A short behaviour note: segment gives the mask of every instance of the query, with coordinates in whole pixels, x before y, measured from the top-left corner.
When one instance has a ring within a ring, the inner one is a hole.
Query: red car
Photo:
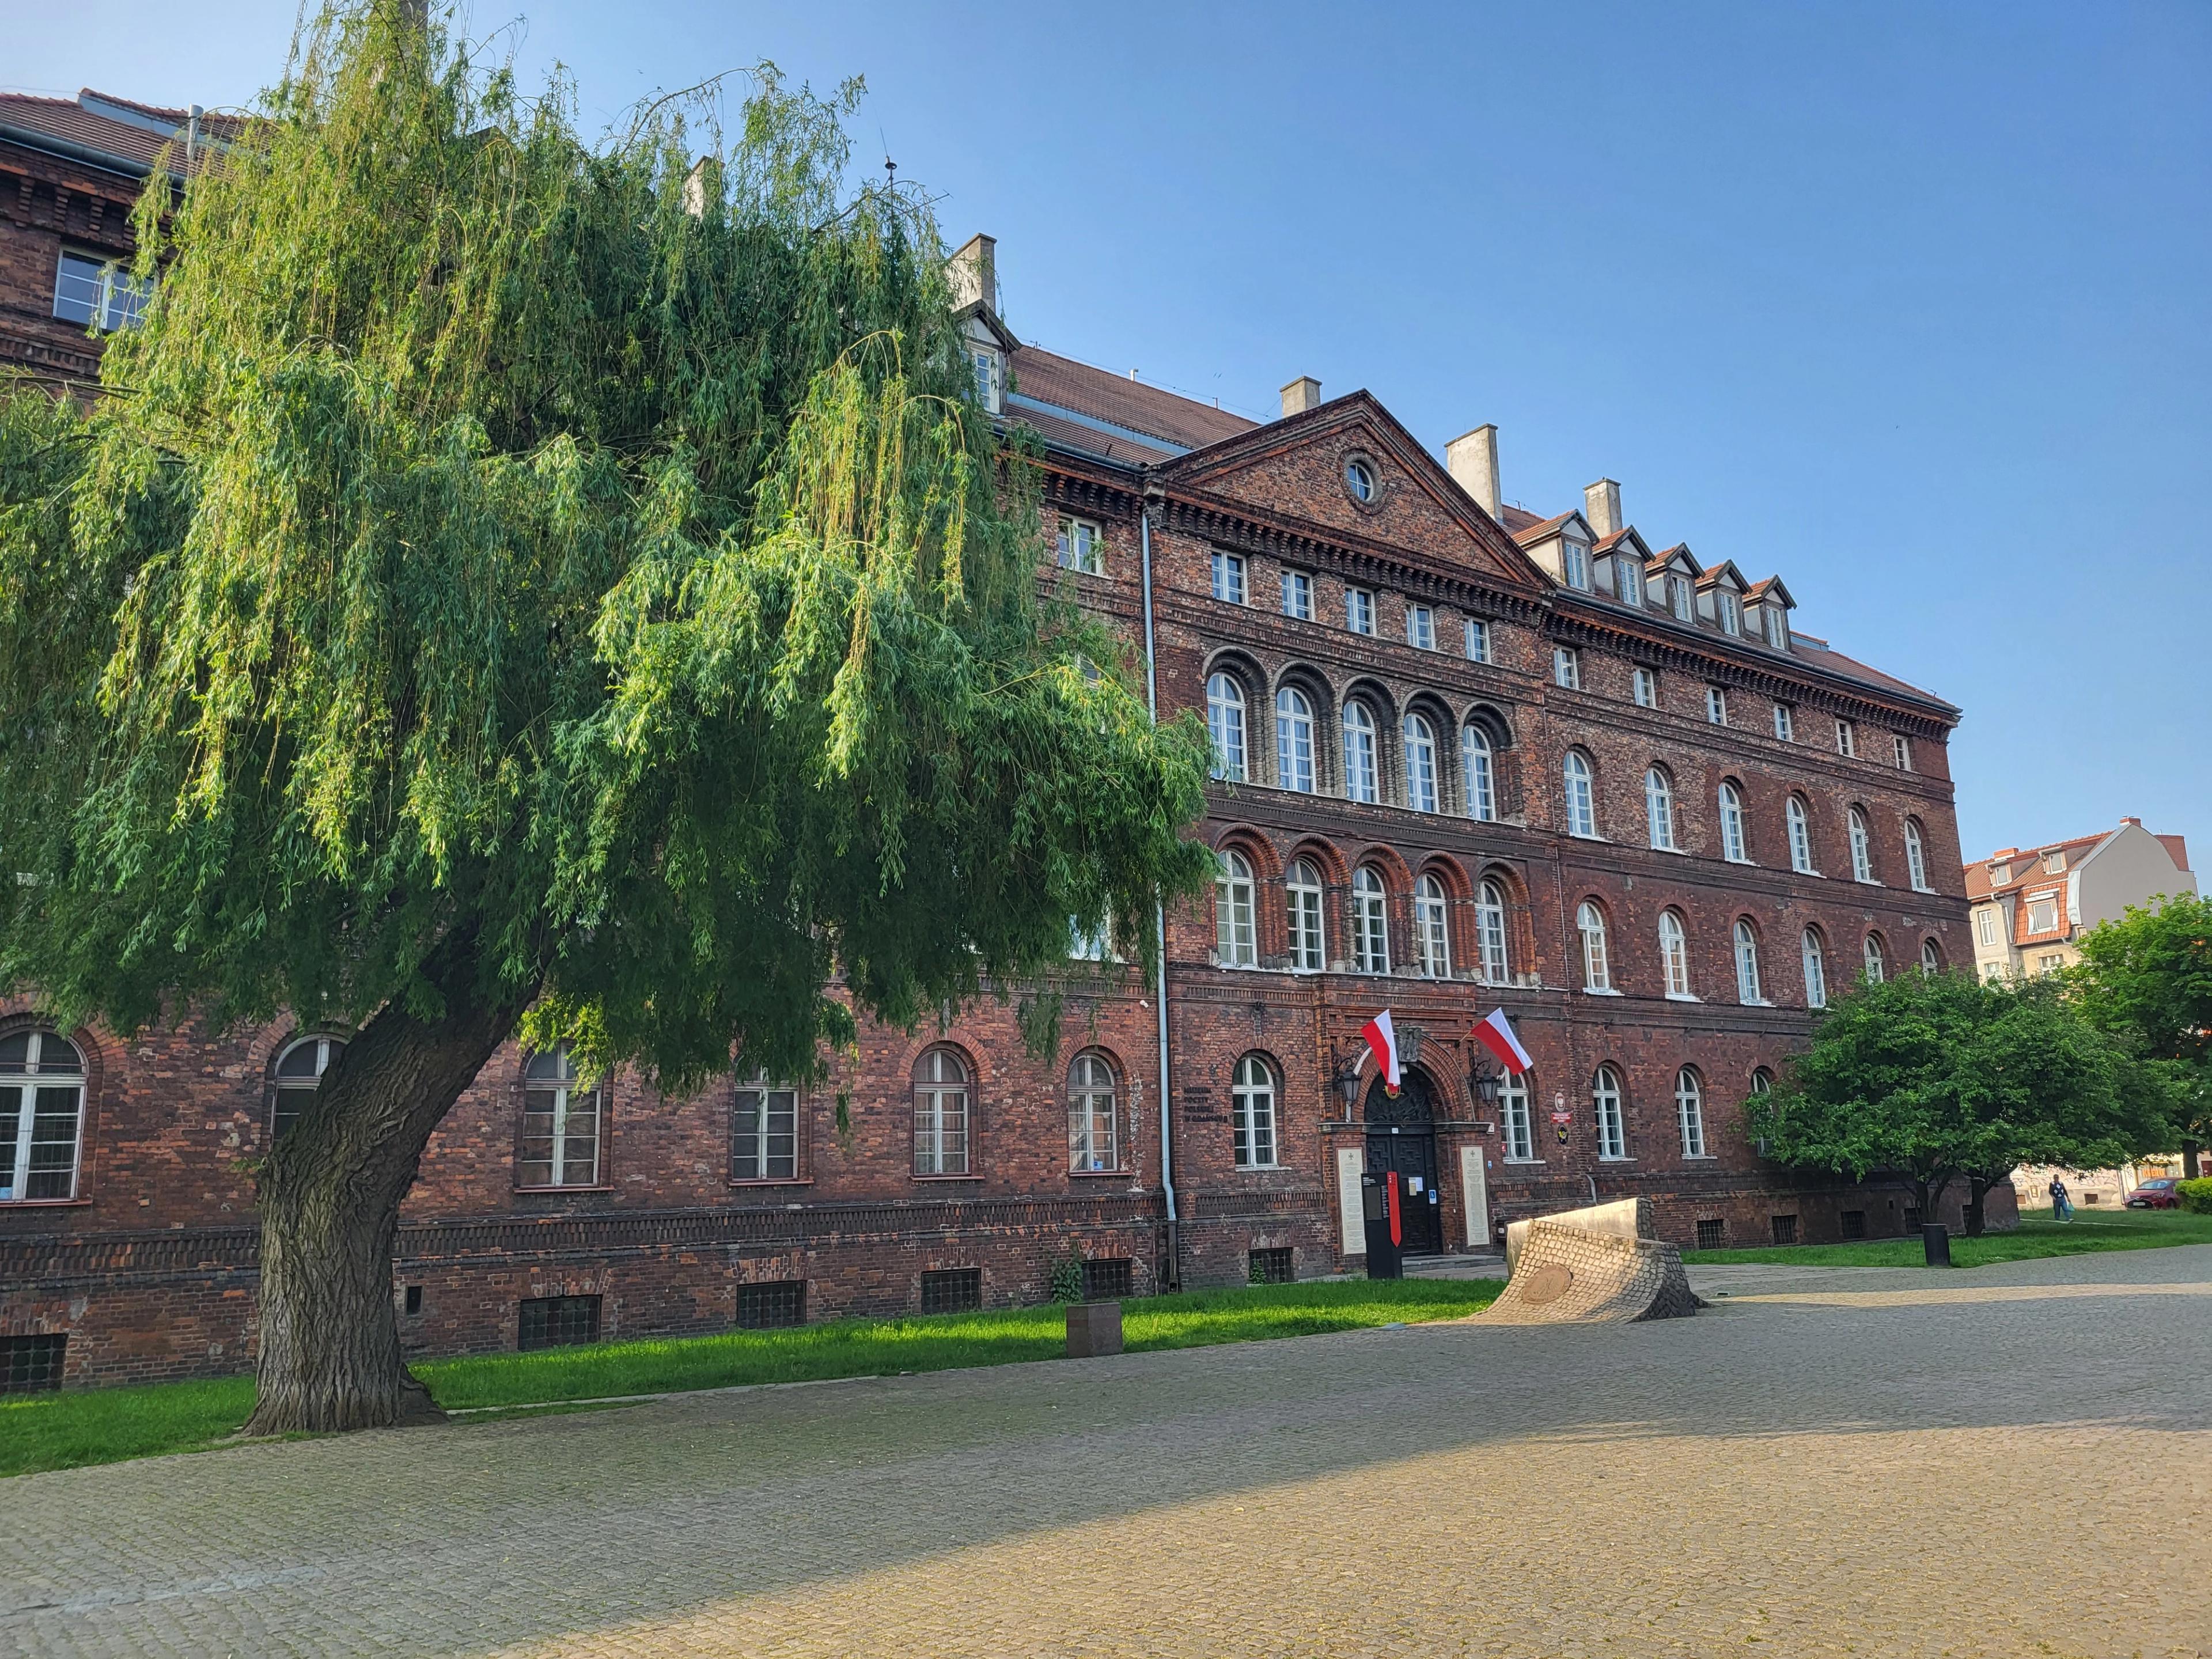
[[[2153,1209],[2178,1208],[2179,1202],[2176,1178],[2159,1177],[2145,1181],[2130,1194],[2124,1200],[2125,1207]]]

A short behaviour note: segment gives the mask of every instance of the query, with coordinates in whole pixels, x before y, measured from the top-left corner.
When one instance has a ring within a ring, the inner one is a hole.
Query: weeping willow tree
[[[852,89],[826,100],[758,73],[731,133],[697,102],[662,103],[595,147],[580,141],[566,86],[526,100],[507,71],[389,0],[325,15],[249,131],[173,204],[164,185],[139,208],[140,271],[160,281],[143,328],[113,338],[88,405],[20,388],[0,404],[0,983],[31,989],[56,1017],[130,1030],[193,1012],[222,1026],[292,1015],[354,1031],[310,1109],[258,1168],[262,1314],[255,1432],[379,1425],[435,1409],[401,1364],[390,1289],[396,1218],[431,1133],[499,1044],[567,1041],[586,1073],[634,1063],[677,1091],[736,1064],[815,1076],[862,1012],[904,1024],[1065,958],[1071,921],[1090,930],[1202,880],[1206,855],[1182,833],[1201,804],[1203,732],[1151,725],[1104,636],[1038,592],[1042,535],[1032,464],[996,440],[963,366],[935,230],[917,193],[845,184]]]

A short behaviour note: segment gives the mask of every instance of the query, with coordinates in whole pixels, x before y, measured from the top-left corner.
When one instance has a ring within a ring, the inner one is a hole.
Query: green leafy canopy
[[[383,0],[325,14],[246,134],[173,199],[150,190],[137,216],[141,271],[160,281],[143,328],[113,337],[89,406],[19,386],[0,407],[0,982],[33,988],[66,1018],[101,1013],[125,1029],[191,1004],[221,1023],[273,1015],[356,1023],[387,1002],[435,1000],[421,969],[431,950],[465,945],[473,996],[534,1006],[530,1030],[684,1079],[744,1060],[797,1075],[851,1032],[851,1005],[899,1022],[1065,959],[1069,927],[1133,917],[1204,879],[1207,854],[1182,833],[1200,806],[1206,741],[1192,720],[1155,728],[1125,673],[1085,674],[1119,647],[1037,588],[1043,540],[1032,458],[1000,444],[974,399],[941,271],[942,245],[919,191],[846,181],[855,83],[825,99],[757,70],[734,134],[721,130],[716,88],[653,105],[596,146],[580,139],[568,84],[525,100],[507,70]]]

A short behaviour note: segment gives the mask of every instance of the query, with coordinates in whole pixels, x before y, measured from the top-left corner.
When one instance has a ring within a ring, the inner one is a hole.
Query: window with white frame
[[[1530,1091],[1526,1073],[1507,1073],[1501,1081],[1499,1103],[1505,1160],[1518,1163],[1536,1161]]]
[[[1241,1168],[1273,1168],[1278,1163],[1276,1119],[1277,1087],[1273,1069],[1258,1055],[1247,1055],[1239,1060],[1232,1078],[1232,1137],[1235,1165]]]
[[[1773,726],[1776,738],[1784,742],[1794,741],[1794,714],[1791,705],[1778,702],[1773,707]]]
[[[1503,889],[1496,880],[1484,880],[1478,889],[1475,913],[1477,939],[1482,981],[1488,985],[1504,985],[1511,981],[1506,903]]]
[[[1000,411],[1000,366],[998,353],[992,349],[977,347],[969,349],[970,364],[978,402],[988,412],[997,413]]]
[[[1562,762],[1566,830],[1571,836],[1588,839],[1595,839],[1593,774],[1589,761],[1578,751],[1570,750]]]
[[[1618,1074],[1610,1065],[1599,1066],[1593,1076],[1592,1094],[1598,1156],[1601,1160],[1615,1161],[1626,1158],[1625,1115],[1623,1111],[1620,1084]]]
[[[1435,813],[1438,809],[1439,787],[1439,762],[1434,730],[1427,718],[1417,713],[1408,713],[1403,723],[1406,804],[1415,811]]]
[[[1103,575],[1103,531],[1097,524],[1069,516],[1060,518],[1058,538],[1058,562],[1060,567],[1091,575]]]
[[[1856,735],[1852,721],[1838,718],[1835,722],[1836,750],[1838,754],[1846,757],[1856,757]]]
[[[1468,660],[1488,664],[1492,659],[1489,624],[1482,619],[1469,617],[1464,623],[1464,653]]]
[[[1656,708],[1658,701],[1656,674],[1651,669],[1638,666],[1632,672],[1632,696],[1637,706],[1646,708]]]
[[[1241,605],[1246,603],[1246,564],[1242,556],[1215,549],[1212,555],[1212,592],[1216,599]]]
[[[1487,822],[1495,819],[1496,807],[1492,746],[1488,733],[1478,725],[1471,721],[1462,728],[1462,744],[1464,805],[1467,815],[1476,821]]]
[[[1097,1051],[1086,1051],[1075,1056],[1068,1077],[1069,1166],[1072,1171],[1089,1174],[1120,1170],[1116,1079],[1110,1063]]]
[[[1376,602],[1373,592],[1349,586],[1346,592],[1346,627],[1352,633],[1372,636],[1376,630]]]
[[[1429,651],[1435,648],[1434,614],[1431,606],[1419,604],[1409,604],[1406,610],[1406,629],[1407,642],[1417,648]]]
[[[2038,974],[2043,976],[2051,976],[2058,973],[2065,967],[2065,958],[2063,952],[2053,952],[2040,956],[2038,959]]]
[[[1346,702],[1342,718],[1342,739],[1346,796],[1352,800],[1374,804],[1379,799],[1378,745],[1376,723],[1364,702],[1355,700]]]
[[[1921,949],[1921,967],[1923,974],[1935,975],[1942,971],[1943,961],[1940,944],[1934,937],[1923,939]]]
[[[1725,726],[1728,723],[1728,709],[1725,690],[1717,686],[1708,686],[1706,690],[1705,703],[1709,724]]]
[[[1364,503],[1370,502],[1377,493],[1374,473],[1367,463],[1355,459],[1346,462],[1344,474],[1347,489],[1356,501]]]
[[[1975,912],[1976,935],[1978,944],[1984,947],[1994,947],[1997,942],[1997,923],[1998,913],[1994,907],[1983,907]]]
[[[1716,593],[1717,612],[1723,631],[1732,636],[1741,635],[1741,622],[1740,602],[1735,594],[1722,589]]]
[[[1658,927],[1666,996],[1674,1000],[1693,1000],[1686,926],[1679,912],[1670,908],[1662,913]]]
[[[1899,769],[1907,770],[1912,769],[1909,739],[1902,735],[1893,735],[1893,759]]]
[[[51,1029],[28,1029],[0,1035],[0,1203],[65,1201],[76,1198],[87,1073],[82,1056],[72,1042]]]
[[[1351,891],[1351,915],[1353,966],[1356,971],[1376,974],[1389,973],[1390,958],[1387,914],[1387,891],[1381,875],[1370,866],[1363,866],[1353,873]]]
[[[1111,956],[1110,924],[1103,921],[1095,929],[1085,930],[1075,917],[1070,916],[1068,959],[1103,963]]]
[[[1288,685],[1279,691],[1276,699],[1276,729],[1278,756],[1278,787],[1301,793],[1312,793],[1316,790],[1315,717],[1311,703],[1302,691]]]
[[[1216,779],[1239,783],[1246,779],[1246,706],[1243,687],[1232,675],[1218,672],[1209,677],[1206,686],[1208,724],[1213,750],[1212,774]]]
[[[2027,905],[2027,931],[2033,935],[2057,931],[2057,914],[2055,894],[2032,897]]]
[[[798,1178],[798,1091],[793,1087],[775,1085],[763,1079],[736,1088],[733,1099],[731,1139],[731,1177],[732,1181],[789,1182]]]
[[[1563,561],[1566,583],[1570,587],[1578,590],[1586,590],[1589,587],[1589,550],[1585,544],[1571,539],[1563,541]]]
[[[1217,941],[1216,957],[1219,965],[1249,968],[1257,964],[1255,915],[1255,882],[1251,865],[1242,854],[1231,849],[1220,857],[1216,887]]]
[[[1421,876],[1415,890],[1413,913],[1418,969],[1424,977],[1448,980],[1451,975],[1449,936],[1449,902],[1443,885],[1436,875]]]
[[[1693,594],[1690,581],[1681,575],[1670,574],[1665,579],[1669,609],[1675,618],[1686,623],[1693,620]]]
[[[1904,834],[1909,881],[1913,890],[1923,892],[1931,890],[1927,879],[1923,838],[1917,821],[1909,818],[1905,822]]]
[[[1719,786],[1717,795],[1723,856],[1727,861],[1740,863],[1749,863],[1744,810],[1739,791],[1733,783],[1724,781]]]
[[[1761,989],[1757,934],[1748,919],[1739,919],[1735,925],[1733,932],[1739,1002],[1747,1006],[1761,1006],[1764,1002]]]
[[[1864,814],[1860,809],[1854,807],[1848,811],[1847,830],[1855,880],[1866,884],[1875,884],[1875,878],[1872,862],[1870,835]]]
[[[1827,992],[1824,948],[1819,935],[1814,929],[1807,928],[1802,936],[1801,951],[1808,1008],[1817,1010],[1826,1006]]]
[[[1871,983],[1881,983],[1887,978],[1887,957],[1884,945],[1879,933],[1870,933],[1865,938],[1863,947],[1863,970],[1865,978]]]
[[[1695,1070],[1684,1066],[1678,1073],[1675,1095],[1683,1152],[1685,1158],[1705,1158],[1707,1154],[1702,1106],[1702,1085]]]
[[[1577,907],[1577,923],[1581,949],[1585,990],[1595,994],[1613,992],[1605,920],[1596,905],[1585,900]]]
[[[275,1070],[271,1120],[271,1141],[283,1138],[314,1101],[322,1078],[330,1065],[343,1051],[343,1042],[324,1034],[295,1038],[281,1054]]]
[[[1801,873],[1815,873],[1809,827],[1809,813],[1802,798],[1792,794],[1786,803],[1785,814],[1793,871]]]
[[[1565,689],[1580,690],[1579,653],[1573,648],[1565,647],[1555,647],[1553,653],[1554,678],[1556,684]]]
[[[581,1086],[568,1044],[532,1054],[526,1064],[524,1100],[517,1182],[525,1189],[599,1186],[604,1111],[603,1091]]]
[[[1624,553],[1613,559],[1616,596],[1626,605],[1640,606],[1644,601],[1644,585],[1641,573],[1631,557]]]
[[[97,255],[64,249],[59,256],[52,307],[54,318],[109,331],[140,324],[153,292],[153,283],[136,277],[118,263]]]
[[[1279,579],[1281,611],[1284,615],[1300,620],[1311,620],[1313,616],[1313,580],[1309,573],[1284,568]]]
[[[1789,643],[1789,626],[1786,612],[1779,603],[1769,603],[1764,609],[1765,629],[1767,643],[1776,649],[1787,649]]]
[[[1287,923],[1292,968],[1299,971],[1320,971],[1325,967],[1323,917],[1323,888],[1313,863],[1301,858],[1291,865],[1285,878]]]
[[[1674,828],[1674,808],[1671,781],[1663,769],[1655,766],[1647,769],[1645,781],[1649,843],[1653,849],[1674,851],[1677,846]]]
[[[951,1048],[935,1047],[919,1056],[913,1075],[914,1123],[914,1174],[919,1176],[966,1176],[970,1173],[969,1116],[971,1105],[969,1073],[964,1059]]]

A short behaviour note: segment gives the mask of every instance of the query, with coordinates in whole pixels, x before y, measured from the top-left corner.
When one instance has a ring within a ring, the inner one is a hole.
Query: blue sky
[[[1506,497],[1553,513],[1607,474],[1646,538],[1786,580],[1804,629],[1965,707],[1951,753],[1967,854],[2096,830],[2128,814],[2191,838],[2193,863],[2212,862],[2212,560],[2201,525],[2212,485],[2212,8],[2199,4],[1320,6],[541,3],[519,33],[526,81],[565,62],[595,131],[638,97],[766,58],[817,86],[865,74],[858,154],[872,166],[884,148],[937,195],[947,238],[994,233],[1009,324],[1025,340],[1265,416],[1285,380],[1311,373],[1331,395],[1367,386],[1433,448],[1484,420],[1499,423]],[[15,19],[1,79],[15,88],[71,91],[82,83],[155,102],[240,105],[281,69],[295,0],[107,1],[98,29],[51,7]],[[526,14],[479,3],[470,32],[486,34]]]

